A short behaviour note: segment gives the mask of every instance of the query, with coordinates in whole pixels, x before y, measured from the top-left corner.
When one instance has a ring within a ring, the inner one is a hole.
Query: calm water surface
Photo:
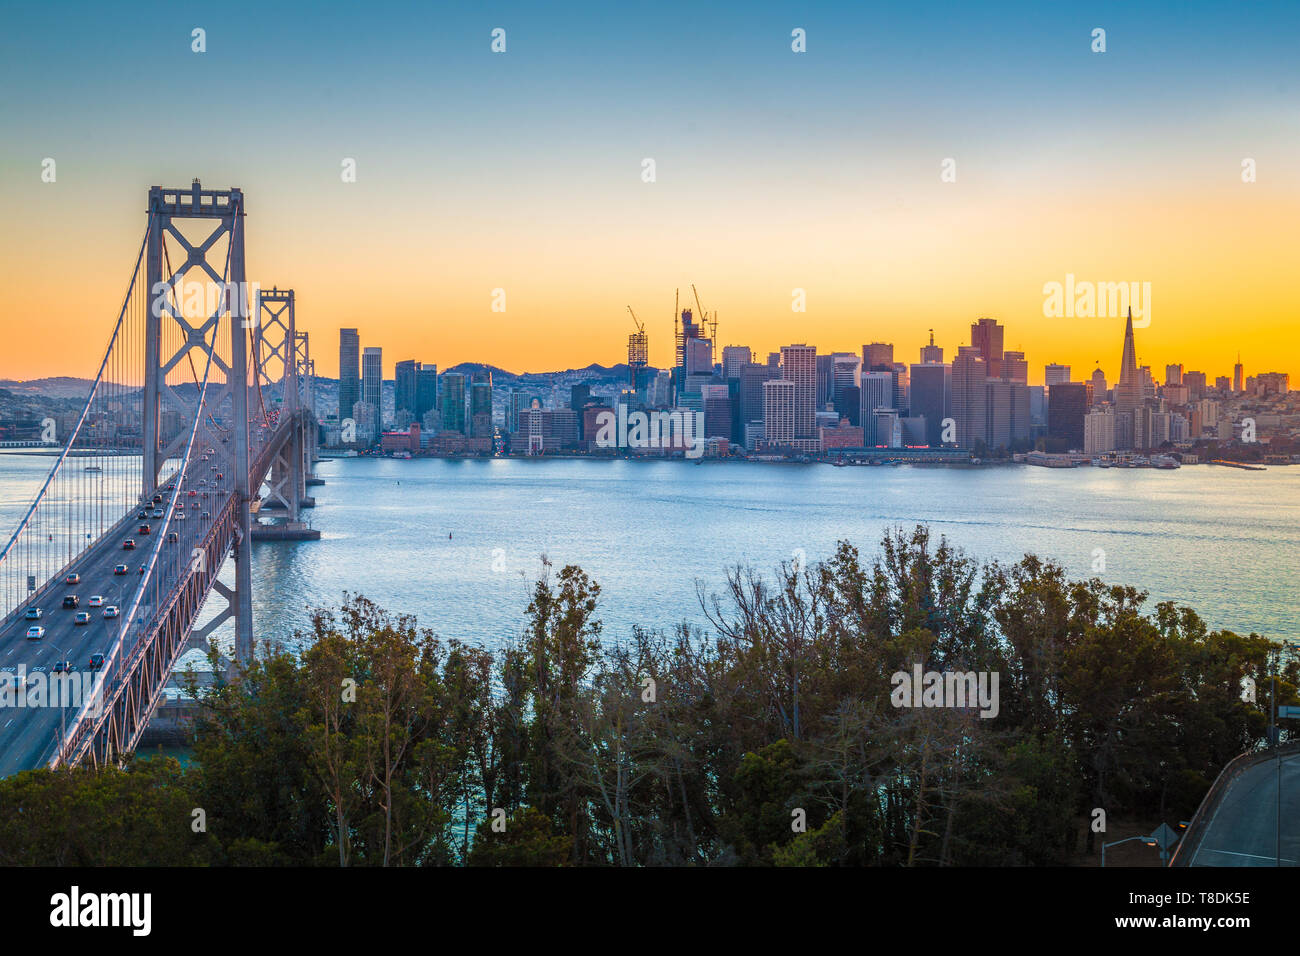
[[[517,635],[542,553],[556,565],[579,564],[602,586],[601,615],[609,640],[625,637],[634,623],[666,628],[683,619],[700,621],[695,580],[717,589],[728,566],[744,562],[766,571],[802,548],[810,562],[830,555],[838,539],[849,539],[870,557],[886,528],[926,523],[979,560],[1015,561],[1027,551],[1056,560],[1075,577],[1092,577],[1093,549],[1105,550],[1105,579],[1147,589],[1154,600],[1170,599],[1192,606],[1214,626],[1300,640],[1300,467],[1275,467],[1261,473],[1194,465],[1175,471],[1092,469],[1057,470],[1023,466],[976,469],[708,463],[554,460],[336,459],[318,463],[317,507],[304,513],[323,534],[320,542],[259,542],[254,546],[255,623],[262,636],[280,640],[307,626],[310,606],[339,604],[345,590],[360,593],[395,612],[410,613],[440,634],[492,647]],[[0,454],[0,525],[8,536],[52,459]]]

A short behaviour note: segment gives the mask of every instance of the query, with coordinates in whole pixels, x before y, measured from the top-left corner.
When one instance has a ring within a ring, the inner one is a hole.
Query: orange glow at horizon
[[[624,361],[631,305],[649,332],[651,365],[671,366],[673,291],[681,288],[681,308],[695,308],[689,285],[696,282],[705,309],[719,312],[718,361],[724,344],[750,345],[760,361],[786,343],[805,342],[823,351],[859,351],[867,341],[893,342],[896,361],[915,362],[931,328],[950,361],[979,316],[993,316],[1006,327],[1005,348],[1027,353],[1032,383],[1041,383],[1045,363],[1071,364],[1075,381],[1086,378],[1099,360],[1109,382],[1118,376],[1123,318],[1045,318],[1043,284],[1074,275],[1078,281],[1152,283],[1152,325],[1137,332],[1138,359],[1162,382],[1166,363],[1228,376],[1239,350],[1247,373],[1288,371],[1300,385],[1300,323],[1291,281],[1299,198],[1240,185],[1188,198],[1186,188],[1111,197],[1103,204],[1052,193],[1040,185],[1028,194],[970,187],[956,207],[941,193],[920,193],[862,214],[829,198],[799,206],[776,196],[747,204],[728,199],[694,206],[696,221],[684,228],[680,212],[701,200],[678,194],[662,209],[637,197],[566,204],[543,197],[520,201],[511,219],[492,209],[478,215],[461,203],[380,198],[378,210],[315,211],[298,195],[276,195],[249,206],[249,280],[296,289],[299,328],[309,332],[319,373],[337,376],[338,328],[358,327],[363,345],[383,347],[385,378],[398,360],[416,359],[446,368],[466,360],[489,363],[513,372],[544,372]],[[118,204],[107,217],[60,210],[24,233],[0,237],[0,280],[9,300],[0,327],[0,378],[92,377],[102,355],[144,225],[138,202]],[[807,312],[790,310],[794,289],[806,291]],[[491,311],[495,288],[506,291],[506,312]]]

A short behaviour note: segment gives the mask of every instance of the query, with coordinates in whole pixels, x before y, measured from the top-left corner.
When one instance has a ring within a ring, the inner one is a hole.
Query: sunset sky
[[[1048,361],[1117,376],[1124,319],[1044,318],[1044,282],[1151,282],[1152,324],[1137,334],[1139,360],[1162,373],[1169,362],[1223,376],[1240,350],[1247,371],[1300,372],[1300,297],[1295,293],[1300,195],[1300,4],[750,4],[708,13],[688,3],[440,6],[373,2],[362,5],[201,3],[9,5],[0,32],[0,379],[95,374],[142,235],[148,186],[242,187],[247,197],[249,278],[296,289],[298,324],[310,332],[319,371],[336,375],[339,326],[359,327],[363,346],[382,345],[386,377],[397,360],[488,362],[518,372],[623,362],[632,306],[648,326],[652,364],[671,365],[673,289],[697,284],[706,309],[719,311],[719,345],[748,344],[761,354],[795,341],[844,351],[892,340],[897,360],[915,362],[930,327],[950,358],[981,315],[1006,325],[1006,348],[1026,351],[1034,383]],[[190,52],[193,28],[206,30],[207,53]],[[791,52],[793,28],[807,30],[807,53]],[[494,27],[506,29],[507,52],[489,50]],[[792,289],[806,289],[807,312],[791,312]],[[1106,53],[1091,52],[1093,28],[1106,29]],[[44,158],[56,159],[57,182],[40,181]],[[341,182],[343,159],[356,159],[357,182]],[[940,182],[941,162],[956,159],[956,182]],[[657,182],[642,182],[642,159],[654,158]],[[493,289],[506,290],[506,312],[491,312]],[[1242,183],[1243,159],[1256,161],[1257,182]]]

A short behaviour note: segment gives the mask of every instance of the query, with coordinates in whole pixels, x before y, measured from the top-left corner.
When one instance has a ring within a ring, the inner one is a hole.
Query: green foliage
[[[252,666],[203,691],[192,765],[138,759],[119,769],[27,773],[0,781],[0,864],[80,865],[650,865],[851,866],[1060,865],[1078,851],[1089,811],[1154,820],[1188,818],[1223,764],[1262,741],[1273,680],[1279,703],[1295,702],[1300,673],[1294,661],[1273,675],[1268,639],[1210,630],[1193,610],[1165,603],[1148,610],[1144,592],[1095,580],[1069,581],[1060,567],[1029,554],[1016,564],[981,566],[924,527],[888,532],[870,560],[845,541],[821,564],[779,567],[773,577],[734,567],[719,594],[699,592],[710,634],[681,625],[669,633],[638,628],[617,642],[601,643],[598,585],[577,567],[541,568],[518,639],[495,652],[441,639],[359,597],[316,615],[300,655],[268,647]],[[987,720],[974,709],[895,707],[893,674],[929,671],[997,673],[1000,712]],[[191,810],[206,811],[208,833],[190,831]],[[1247,680],[1255,682],[1259,703],[1241,699]],[[791,827],[797,809],[807,832]]]

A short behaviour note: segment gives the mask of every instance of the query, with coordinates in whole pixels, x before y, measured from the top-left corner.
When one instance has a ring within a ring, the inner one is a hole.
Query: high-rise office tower
[[[437,398],[438,370],[436,364],[420,364],[416,378],[416,417],[423,423],[424,417],[437,408]]]
[[[1028,384],[1028,364],[1023,352],[1013,351],[1006,351],[1003,356],[1000,377],[1005,381],[1023,384]]]
[[[893,409],[894,383],[893,371],[867,371],[860,375],[860,421],[864,431],[864,439],[868,446],[884,443],[879,440],[876,433],[877,409]]]
[[[782,378],[795,384],[795,437],[803,439],[816,437],[815,425],[816,405],[816,347],[803,344],[794,344],[781,348]]]
[[[894,368],[893,345],[889,343],[874,342],[862,346],[863,371],[869,371],[891,370]]]
[[[1048,435],[1065,441],[1067,450],[1084,450],[1084,420],[1089,408],[1087,383],[1077,383],[1061,382],[1052,386],[1048,412]]]
[[[741,369],[739,395],[741,425],[763,421],[765,412],[764,383],[780,378],[780,370],[767,364],[750,363]]]
[[[971,346],[978,349],[985,363],[988,378],[1001,378],[1005,329],[993,318],[980,318],[971,328]]]
[[[934,337],[932,328],[929,332],[929,344],[921,348],[920,355],[920,359],[921,363],[943,363],[943,349],[934,344]]]
[[[417,421],[419,420],[418,377],[420,362],[413,360],[403,360],[395,364],[394,390],[395,414],[400,419],[404,412]]]
[[[340,329],[339,376],[339,421],[352,417],[353,406],[361,399],[360,364],[360,348],[358,329]]]
[[[987,428],[988,368],[980,348],[976,346],[961,346],[952,364],[951,407],[956,426],[956,444],[965,448],[972,448],[977,440],[987,442]]]
[[[1197,401],[1205,396],[1206,388],[1206,373],[1199,371],[1189,370],[1184,372],[1183,379],[1183,384],[1187,385],[1189,392],[1189,400]]]
[[[740,377],[740,371],[744,366],[752,363],[753,357],[751,347],[743,346],[725,346],[722,351],[723,377],[727,379],[735,379]]]
[[[686,375],[711,374],[713,367],[712,341],[708,339],[697,337],[686,339],[684,344],[685,354],[685,364],[684,369]]]
[[[1172,364],[1166,366],[1165,385],[1182,385],[1183,367],[1182,363]]]
[[[366,347],[362,354],[362,401],[373,406],[375,413],[376,427],[383,429],[382,381],[382,349],[378,347]]]
[[[773,379],[763,383],[764,407],[764,438],[768,443],[791,443],[796,438],[796,424],[797,386],[795,382],[784,379]]]
[[[471,377],[469,403],[469,416],[470,436],[477,438],[491,437],[493,432],[492,413],[492,383],[490,371],[475,371]]]
[[[1071,382],[1071,366],[1052,363],[1045,366],[1044,384],[1049,389],[1054,385]]]
[[[926,443],[932,446],[940,446],[943,419],[951,416],[951,367],[945,363],[924,362],[911,366],[911,389],[910,408],[912,417],[924,417]]]
[[[442,431],[452,431],[466,434],[466,379],[463,373],[446,372],[442,375],[440,408],[442,415]]]
[[[841,401],[841,397],[846,389],[856,386],[860,386],[861,364],[860,358],[857,354],[849,352],[837,352],[829,356],[831,363],[831,376],[829,394],[831,404],[838,408]]]
[[[815,402],[816,410],[820,411],[833,401],[832,390],[833,366],[833,357],[829,355],[817,355],[816,360],[816,391]]]
[[[1234,366],[1233,379],[1233,391],[1239,394],[1244,391],[1244,369],[1240,359],[1240,352],[1237,361]]]
[[[580,412],[588,401],[591,399],[590,385],[580,384],[570,386],[570,392],[569,407],[574,410]]]

